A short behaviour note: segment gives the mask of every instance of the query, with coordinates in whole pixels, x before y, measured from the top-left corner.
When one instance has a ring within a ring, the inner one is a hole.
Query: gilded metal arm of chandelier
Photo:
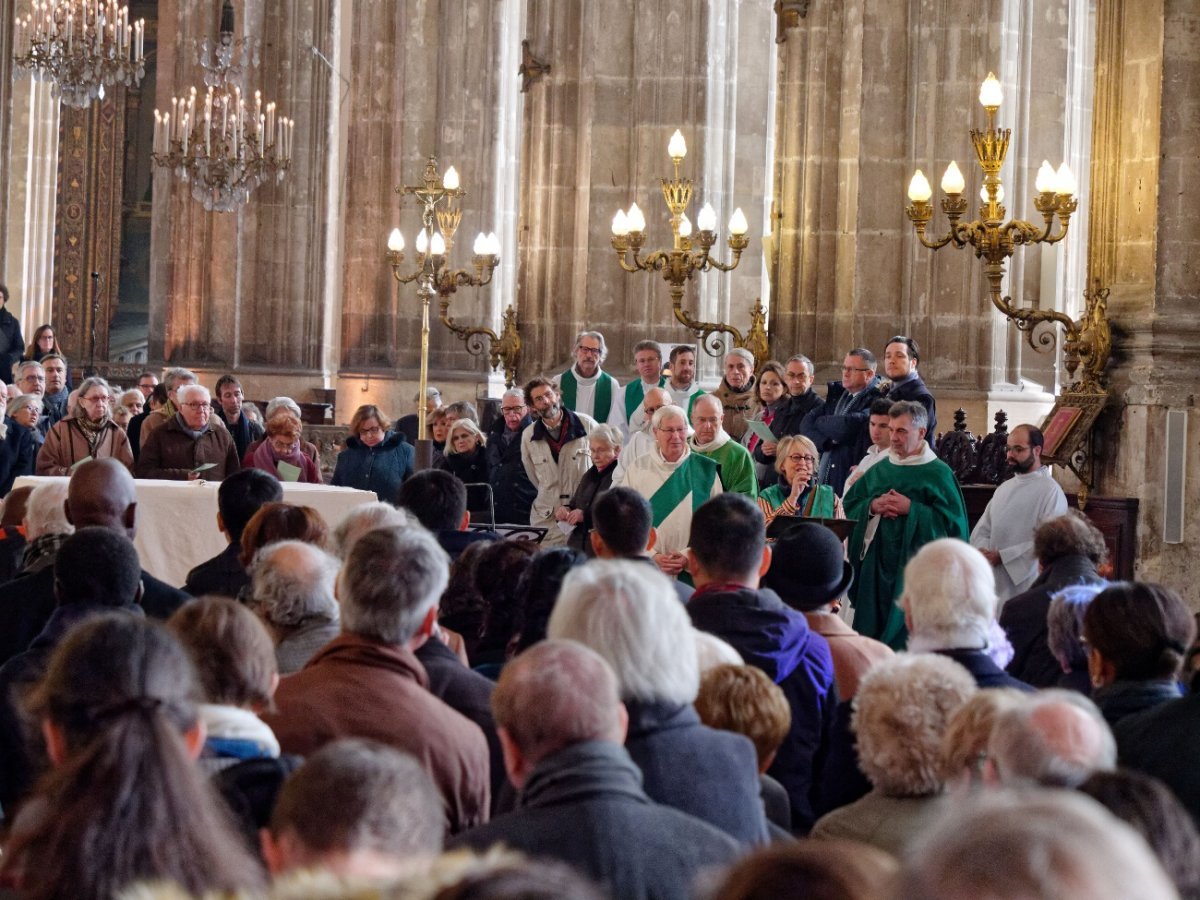
[[[1098,286],[1084,295],[1088,306],[1079,321],[1053,309],[1016,308],[1011,297],[1003,294],[1002,285],[1006,262],[1020,245],[1055,244],[1067,236],[1071,216],[1078,208],[1076,179],[1065,161],[1057,172],[1045,161],[1036,175],[1034,205],[1044,220],[1041,225],[1018,219],[1005,221],[1004,192],[1000,174],[1009,146],[1011,129],[996,129],[995,118],[1003,98],[999,81],[990,73],[980,89],[980,100],[988,117],[985,131],[971,130],[970,135],[984,179],[978,219],[967,223],[959,222],[968,209],[964,177],[954,161],[950,163],[940,184],[945,195],[940,205],[950,221],[949,231],[940,238],[929,239],[925,233],[933,215],[931,203],[932,190],[924,174],[917,169],[907,190],[911,204],[905,209],[923,246],[935,251],[951,243],[958,248],[970,246],[982,261],[991,303],[1021,330],[1032,348],[1044,350],[1054,346],[1053,333],[1034,333],[1043,322],[1061,325],[1064,330],[1064,363],[1072,379],[1082,364],[1083,370],[1072,390],[1103,392],[1099,382],[1111,352],[1111,327],[1105,312],[1107,292]],[[1053,230],[1056,215],[1060,228]]]
[[[661,273],[668,286],[675,318],[695,334],[710,355],[718,355],[726,349],[723,342],[713,336],[724,332],[732,336],[735,346],[751,348],[759,346],[766,348],[765,316],[759,300],[752,314],[752,327],[747,335],[728,323],[697,321],[682,306],[684,286],[697,273],[713,269],[729,273],[738,266],[742,253],[748,245],[746,217],[739,207],[730,218],[728,245],[733,254],[731,263],[723,263],[709,254],[716,242],[717,214],[707,202],[697,215],[696,233],[686,213],[693,192],[693,181],[680,177],[680,166],[688,151],[682,132],[676,130],[667,146],[674,168],[674,178],[661,180],[663,198],[670,212],[673,244],[671,249],[654,251],[643,257],[641,252],[645,242],[645,216],[635,202],[627,211],[618,210],[613,220],[611,242],[622,268],[627,272],[656,271]]]
[[[490,349],[489,357],[493,370],[504,364],[508,386],[514,382],[521,341],[516,329],[516,313],[510,305],[504,314],[502,334],[498,335],[490,328],[460,325],[449,314],[450,300],[459,287],[480,287],[489,283],[499,259],[499,241],[494,233],[478,235],[474,243],[471,269],[452,269],[447,263],[462,216],[462,209],[454,203],[465,196],[456,170],[452,165],[443,176],[439,175],[436,158],[431,156],[425,168],[421,185],[396,187],[396,193],[415,196],[420,205],[422,225],[416,239],[417,266],[407,274],[402,271],[405,243],[399,228],[393,229],[388,240],[387,261],[397,282],[407,284],[416,281],[423,308],[420,395],[424,396],[427,373],[429,305],[435,295],[440,298],[439,320],[463,341],[469,353],[479,356]],[[418,437],[424,438],[424,415],[422,411]]]

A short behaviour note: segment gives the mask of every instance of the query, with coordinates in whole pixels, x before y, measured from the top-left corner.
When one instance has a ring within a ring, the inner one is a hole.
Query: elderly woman
[[[779,476],[778,482],[760,493],[757,501],[768,526],[777,516],[797,516],[823,518],[844,518],[841,500],[828,485],[813,485],[819,462],[819,454],[814,443],[802,434],[782,438],[778,443],[774,467]]]
[[[450,426],[453,422],[445,406],[429,413],[427,422],[428,430],[428,435],[433,444],[433,462],[436,467],[444,456]]]
[[[8,403],[3,424],[0,445],[0,497],[7,494],[18,477],[34,474],[36,457],[45,438],[36,426],[42,410],[42,399],[36,394],[20,394]]]
[[[593,466],[582,477],[568,503],[555,511],[555,520],[575,526],[568,538],[568,546],[577,551],[592,556],[593,552],[590,541],[592,526],[591,508],[598,496],[610,488],[622,447],[622,435],[614,425],[600,424],[595,427],[588,437]]]
[[[704,727],[692,704],[699,693],[700,677],[696,648],[688,615],[667,577],[635,561],[597,561],[573,570],[565,580],[547,627],[547,638],[579,641],[598,653],[613,667],[628,715],[627,751],[642,771],[645,791],[653,801],[675,807],[723,830],[748,846],[765,842],[768,826],[760,796],[757,757],[752,743],[746,737]]]
[[[338,455],[331,484],[341,486],[373,491],[383,501],[394,503],[401,484],[413,473],[414,449],[401,432],[392,430],[391,423],[375,405],[367,404],[359,407],[352,416],[344,449]]]
[[[274,398],[267,403],[265,416],[262,423],[264,427],[278,414],[290,414],[298,421],[303,422],[302,412],[298,404],[291,398],[284,396]],[[312,443],[301,439],[300,448],[304,455],[311,459],[319,472],[321,464],[318,448]],[[265,436],[248,444],[245,454],[242,458],[242,467],[247,468],[253,467],[252,455],[266,439]],[[253,404],[245,403],[243,409],[253,406]],[[247,411],[248,418],[254,419],[254,415]]]
[[[1083,634],[1088,650],[1088,667],[1094,689],[1092,697],[1111,727],[1126,717],[1180,697],[1182,693],[1177,680],[1187,651],[1196,634],[1196,625],[1188,606],[1176,592],[1158,584],[1121,582],[1112,585],[1095,595],[1084,615]]]
[[[267,421],[265,438],[255,450],[247,452],[249,466],[266,472],[283,481],[317,484],[322,484],[320,472],[313,460],[301,451],[301,424],[299,418],[289,412],[279,411]]]
[[[490,467],[486,452],[486,439],[477,423],[469,418],[459,418],[452,423],[448,430],[443,459],[437,466],[452,473],[465,484],[490,483]]]
[[[785,369],[778,361],[770,360],[761,366],[756,376],[755,388],[756,410],[749,420],[761,422],[769,428],[779,410],[787,404],[789,398]],[[762,440],[749,426],[742,438],[742,442],[753,455],[760,491],[775,483],[776,478],[773,468],[773,458],[764,456],[761,452]]]
[[[1097,594],[1106,588],[1107,582],[1072,585],[1063,588],[1052,596],[1046,618],[1046,643],[1049,651],[1062,670],[1055,686],[1073,690],[1090,697],[1093,692],[1088,667],[1088,651],[1083,642],[1083,621],[1088,607]]]
[[[125,432],[111,418],[113,393],[105,380],[98,377],[86,378],[80,386],[78,399],[71,411],[72,416],[57,423],[47,433],[45,442],[37,456],[36,475],[69,475],[75,465],[88,459],[115,458],[132,470],[134,460]]]
[[[131,417],[141,414],[144,410],[145,396],[140,389],[134,388],[122,392],[118,398],[117,405],[128,410]]]
[[[977,690],[973,677],[956,662],[933,654],[907,654],[879,664],[863,680],[855,699],[852,727],[855,734],[860,768],[872,784],[872,791],[854,803],[831,812],[817,821],[810,836],[815,839],[844,839],[861,841],[898,857],[913,838],[946,807],[941,746],[951,717]]]

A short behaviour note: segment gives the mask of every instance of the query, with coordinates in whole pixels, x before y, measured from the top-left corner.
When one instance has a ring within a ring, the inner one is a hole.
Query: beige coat
[[[52,426],[37,457],[35,473],[40,476],[56,476],[69,475],[74,464],[91,456],[96,459],[115,458],[132,471],[133,461],[131,449],[125,432],[110,419],[99,439],[95,453],[90,449],[86,433],[76,420],[69,418],[60,421]]]
[[[556,460],[545,438],[545,429],[539,419],[525,428],[521,438],[521,456],[523,465],[530,481],[537,490],[530,514],[530,525],[548,528],[542,546],[566,545],[567,537],[558,527],[554,519],[554,510],[561,505],[565,506],[585,473],[591,466],[590,448],[588,436],[597,423],[591,417],[564,409],[563,415],[568,417],[568,439],[561,449]]]

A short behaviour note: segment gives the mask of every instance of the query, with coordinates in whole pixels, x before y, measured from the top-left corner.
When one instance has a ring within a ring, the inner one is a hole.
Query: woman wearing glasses
[[[351,420],[345,447],[338,455],[331,485],[374,491],[380,500],[394,504],[401,483],[413,473],[414,449],[401,432],[391,430],[389,421],[375,405],[368,404],[358,407]]]
[[[774,467],[781,477],[776,484],[760,492],[758,502],[768,526],[777,516],[795,516],[825,518],[844,518],[841,501],[828,485],[813,485],[820,455],[812,441],[801,435],[783,437],[778,443]]]
[[[69,417],[58,422],[49,431],[37,457],[36,475],[69,475],[74,466],[89,459],[115,458],[132,470],[133,458],[126,434],[112,419],[113,392],[105,380],[98,377],[87,378],[81,385],[77,401]]]

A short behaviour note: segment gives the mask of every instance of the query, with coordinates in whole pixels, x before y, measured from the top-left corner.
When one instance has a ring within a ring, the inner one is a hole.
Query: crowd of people
[[[695,386],[695,348],[637,344],[635,380],[624,387],[604,371],[604,336],[582,332],[570,371],[505,392],[495,421],[482,423],[473,404],[420,396],[438,450],[433,467],[414,472],[415,418],[392,421],[373,404],[357,409],[330,481],[378,495],[331,523],[313,508],[284,501],[284,482],[321,479],[320,461],[289,398],[271,400],[258,423],[233,375],[208,390],[184,369],[138,380],[160,402],[123,429],[111,412],[127,398],[98,377],[81,380],[75,402],[55,408],[47,361],[17,364],[17,398],[32,397],[32,423],[5,419],[19,446],[50,407],[63,412],[43,433],[35,470],[64,477],[8,490],[0,517],[0,888],[21,897],[668,898],[1200,898],[1200,785],[1189,765],[1200,731],[1195,617],[1179,594],[1155,583],[1106,581],[1104,535],[1067,501],[1042,460],[1041,432],[1024,424],[1007,435],[1010,477],[972,528],[954,474],[931,447],[937,410],[917,371],[919,347],[900,335],[883,348],[885,384],[872,351],[855,347],[822,399],[807,357],[759,364],[741,349],[726,356],[722,384],[708,393]],[[143,570],[136,548],[137,477],[217,480],[218,523],[228,545],[175,588]],[[536,528],[540,543],[473,528],[470,485],[490,485],[495,521]]]

